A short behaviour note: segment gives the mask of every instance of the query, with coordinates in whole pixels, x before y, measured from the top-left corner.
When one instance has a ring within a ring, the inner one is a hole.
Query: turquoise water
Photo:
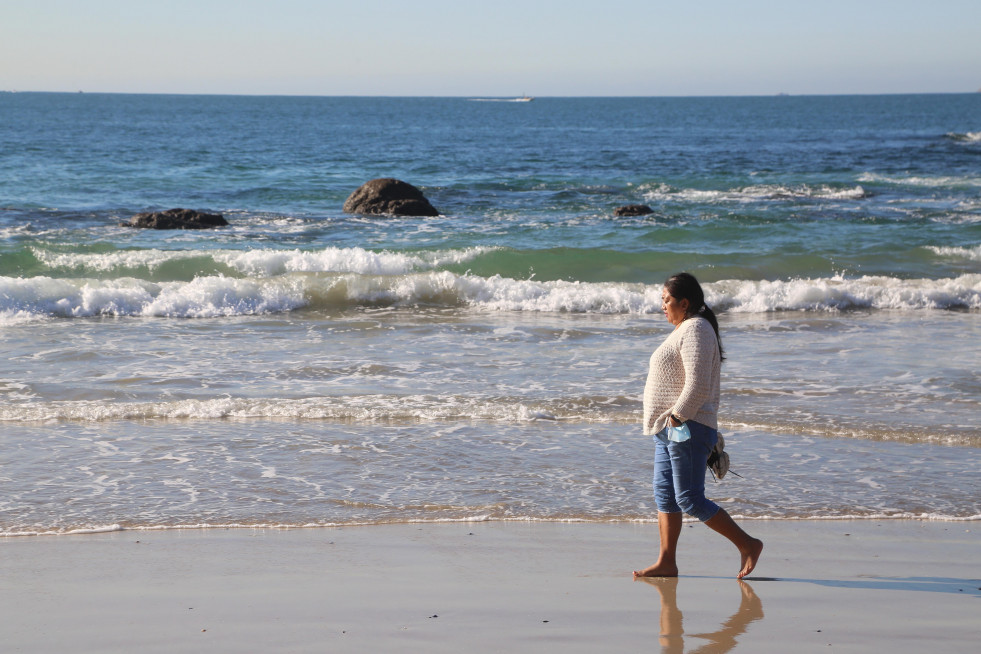
[[[843,97],[538,99],[529,103],[474,103],[465,98],[316,98],[0,93],[0,338],[9,357],[0,378],[0,533],[215,524],[318,524],[445,519],[650,519],[651,446],[637,427],[647,358],[669,329],[660,312],[660,283],[678,269],[696,273],[720,316],[729,359],[723,369],[722,427],[743,480],[727,478],[715,494],[736,515],[761,518],[898,517],[979,518],[981,489],[971,474],[981,456],[981,95]],[[364,181],[385,175],[418,185],[443,215],[435,218],[360,217],[342,213],[343,200]],[[136,212],[177,207],[224,213],[231,227],[205,232],[148,232],[118,226]],[[616,219],[612,210],[629,202],[648,204],[651,215]]]

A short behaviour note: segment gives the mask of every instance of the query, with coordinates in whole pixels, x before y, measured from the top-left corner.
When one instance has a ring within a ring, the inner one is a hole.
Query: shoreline
[[[125,526],[117,524],[69,529],[65,531],[28,531],[0,532],[0,543],[7,539],[57,538],[95,536],[111,534],[131,534],[171,532],[246,531],[276,532],[393,527],[512,524],[517,525],[581,525],[621,527],[628,526],[640,527],[657,525],[657,517],[609,520],[580,518],[505,518],[478,516],[474,517],[407,520],[403,521],[331,523],[327,524],[246,524],[242,523],[214,524],[206,523],[196,524]],[[733,519],[741,523],[764,523],[831,522],[854,523],[880,522],[943,523],[959,524],[981,522],[981,514],[961,517],[918,515],[790,516],[750,516],[730,513]],[[685,526],[697,524],[699,520],[686,516],[682,521]]]
[[[5,617],[0,632],[6,651],[213,651],[360,651],[408,648],[424,651],[538,651],[550,645],[572,652],[636,651],[661,645],[669,652],[710,644],[712,651],[784,652],[790,645],[797,651],[865,651],[918,652],[932,645],[946,652],[974,651],[981,584],[969,567],[981,545],[981,530],[968,523],[915,520],[752,520],[747,530],[767,543],[759,566],[742,584],[734,579],[738,558],[728,543],[701,525],[686,522],[679,553],[680,577],[676,580],[632,581],[631,570],[656,558],[657,529],[655,524],[504,522],[407,523],[386,525],[277,529],[132,530],[39,539],[0,538],[0,607]]]

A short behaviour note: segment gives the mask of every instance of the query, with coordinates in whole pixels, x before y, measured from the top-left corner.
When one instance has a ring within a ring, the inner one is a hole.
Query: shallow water
[[[668,333],[661,317],[566,315],[436,314],[385,310],[337,315],[170,322],[148,319],[62,320],[4,332],[10,359],[2,415],[7,455],[0,508],[7,533],[143,526],[258,524],[296,525],[454,519],[647,520],[654,515],[650,494],[652,444],[639,431],[640,397],[648,352]],[[736,473],[710,491],[735,514],[762,518],[919,516],[943,519],[981,518],[973,467],[981,455],[973,419],[978,413],[974,367],[950,357],[941,371],[930,362],[947,352],[942,342],[891,359],[882,354],[913,328],[903,316],[880,314],[870,322],[796,314],[723,319],[729,359],[724,368],[722,426]],[[918,325],[934,334],[963,332],[971,314],[942,312],[942,324]]]
[[[648,521],[657,519],[650,490],[652,445],[621,425],[539,421],[525,424],[451,423],[360,424],[356,422],[232,419],[220,421],[117,421],[97,426],[69,423],[59,427],[18,425],[7,436],[29,444],[14,451],[17,463],[8,468],[1,508],[8,517],[5,533],[21,534],[145,527],[256,526],[301,526],[419,521],[545,520]],[[809,518],[880,518],[980,519],[981,513],[973,472],[981,461],[979,450],[916,444],[777,435],[751,430],[733,430],[726,435],[734,472],[719,484],[709,483],[708,494],[736,516],[778,519]]]

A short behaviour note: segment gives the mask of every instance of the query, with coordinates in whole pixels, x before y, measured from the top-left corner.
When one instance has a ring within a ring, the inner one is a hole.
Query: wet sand
[[[880,521],[747,521],[743,526],[767,543],[761,563],[744,583],[734,580],[739,558],[726,542],[700,524],[685,524],[679,558],[681,576],[675,580],[631,580],[631,570],[651,564],[656,556],[657,528],[649,524],[457,523],[279,530],[122,531],[105,534],[0,539],[0,638],[5,652],[238,652],[251,651],[306,652],[421,651],[432,652],[636,652],[640,651],[763,652],[974,652],[981,633],[981,524],[972,522]]]

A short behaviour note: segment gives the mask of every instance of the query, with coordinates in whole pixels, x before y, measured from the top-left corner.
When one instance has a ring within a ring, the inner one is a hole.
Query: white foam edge
[[[142,525],[124,526],[117,524],[59,530],[55,529],[8,531],[0,531],[0,537],[6,538],[25,537],[55,537],[96,535],[120,532],[148,533],[165,531],[202,530],[271,530],[282,531],[420,524],[527,523],[554,524],[620,524],[657,525],[657,517],[611,518],[547,517],[526,516],[494,517],[484,514],[454,518],[444,518],[364,521],[309,523],[298,524],[276,523],[208,523],[164,525]],[[981,522],[981,514],[966,516],[953,516],[940,514],[903,512],[894,514],[874,513],[865,515],[855,514],[800,516],[756,516],[732,513],[733,518],[742,521],[799,522],[804,521],[914,521],[964,523]],[[684,517],[686,522],[697,522],[696,518]]]

